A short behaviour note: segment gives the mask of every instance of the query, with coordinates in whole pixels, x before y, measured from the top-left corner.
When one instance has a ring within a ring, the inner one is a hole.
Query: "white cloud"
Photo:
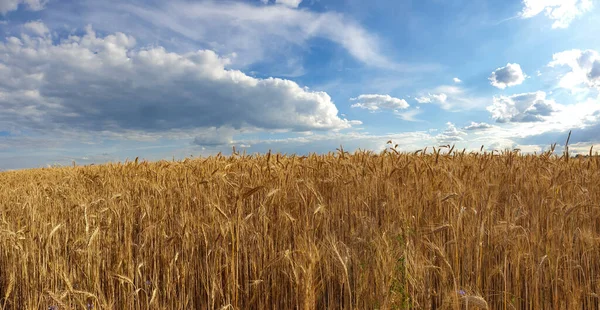
[[[500,123],[515,122],[539,122],[543,121],[553,113],[558,111],[561,107],[552,100],[546,99],[546,93],[539,90],[538,92],[526,93],[509,96],[502,96],[494,97],[492,105],[488,107],[488,111],[490,111],[493,119]]]
[[[553,57],[553,61],[547,65],[551,67],[566,66],[570,68],[568,72],[562,76],[559,82],[559,86],[574,91],[580,90],[580,86],[595,88],[600,89],[600,55],[597,51],[591,50],[582,51],[582,50],[575,49],[554,54]]]
[[[421,109],[416,108],[405,112],[395,111],[394,114],[398,116],[401,119],[405,121],[414,122],[421,122],[422,120],[416,118],[417,115],[422,114],[423,111],[419,110]]]
[[[427,146],[434,146],[437,141],[435,137],[424,131],[417,131],[413,132],[394,133],[378,135],[359,132],[335,133],[328,133],[278,139],[260,140],[239,140],[234,142],[237,144],[244,144],[251,145],[250,152],[265,152],[269,150],[276,152],[302,154],[306,154],[312,152],[324,153],[334,151],[342,145],[345,150],[351,152],[358,149],[375,151],[376,152],[383,151],[386,147],[386,142],[390,140],[399,143],[398,150],[412,152]]]
[[[522,70],[520,65],[516,64],[508,63],[505,67],[501,67],[496,69],[491,75],[489,79],[492,85],[500,89],[504,89],[509,87],[522,84],[526,77]]]
[[[28,9],[34,11],[38,11],[44,9],[45,5],[47,4],[48,0],[0,0],[0,14],[5,14],[11,11],[17,10],[19,5],[22,4],[26,5]]]
[[[193,143],[197,145],[204,146],[217,146],[231,144],[233,143],[233,137],[236,132],[233,128],[229,127],[224,127],[218,128],[214,127],[212,128],[207,128],[196,134]]]
[[[520,123],[508,124],[502,127],[493,126],[485,135],[472,136],[459,129],[452,123],[447,123],[447,127],[441,133],[436,135],[437,129],[431,129],[427,131],[408,132],[379,135],[357,132],[316,134],[311,136],[303,136],[279,139],[261,140],[242,140],[234,141],[235,145],[244,144],[251,145],[250,152],[265,152],[269,150],[276,152],[304,154],[311,152],[326,152],[335,150],[341,144],[346,150],[351,152],[359,148],[364,150],[381,151],[385,149],[388,140],[399,144],[399,150],[411,152],[428,147],[440,145],[455,144],[460,148],[464,148],[468,151],[478,151],[483,144],[485,150],[499,150],[520,148],[522,152],[532,152],[541,150],[540,143],[544,148],[550,144],[533,136],[539,123]],[[212,150],[213,152],[228,151],[228,146]],[[579,131],[575,130],[571,141],[580,137]],[[567,133],[560,133],[560,141],[564,143]],[[598,124],[596,127],[587,129],[588,134],[598,130]],[[586,143],[581,149],[585,148],[589,151],[590,144]],[[524,141],[523,137],[532,136],[533,140],[529,139]]]
[[[542,147],[538,145],[517,145],[515,148],[520,150],[521,153],[539,153],[542,151]]]
[[[276,0],[276,4],[280,4],[291,8],[298,8],[301,3],[304,0]]]
[[[308,48],[310,41],[316,38],[328,40],[343,47],[352,57],[370,66],[395,70],[417,71],[437,68],[437,66],[405,64],[394,63],[381,52],[379,39],[355,21],[340,13],[290,9],[288,5],[254,5],[246,2],[228,1],[204,1],[200,2],[178,1],[163,2],[157,7],[144,7],[127,4],[109,5],[94,2],[90,4],[95,11],[87,20],[94,22],[94,26],[113,31],[124,29],[139,29],[139,23],[148,23],[161,31],[143,32],[147,40],[155,41],[158,37],[167,43],[176,39],[187,42],[192,46],[200,43],[224,55],[235,52],[237,56],[234,65],[241,67],[261,61],[272,61],[276,57],[278,62],[289,57],[290,51],[297,47]],[[125,20],[118,17],[127,12],[132,17]],[[112,16],[119,21],[118,28],[110,21]],[[286,0],[288,4],[299,1]]]
[[[350,107],[357,108],[366,109],[371,111],[375,111],[385,109],[392,110],[405,109],[409,107],[409,105],[406,100],[392,97],[390,95],[370,94],[364,94],[354,98],[349,99],[352,101],[356,101],[357,102]]]
[[[340,130],[361,122],[341,119],[336,107],[327,93],[308,90],[289,80],[273,78],[262,79],[251,77],[240,71],[228,69],[229,60],[209,50],[180,54],[169,52],[161,47],[135,49],[136,39],[121,33],[100,37],[88,26],[85,35],[55,40],[49,36],[41,37],[10,37],[0,44],[0,107],[0,128],[7,126],[42,132],[58,131],[124,135],[137,134],[141,137],[184,132],[198,132],[206,129],[231,135],[228,130],[222,128],[302,131],[311,130]]]
[[[456,77],[454,77],[453,80],[455,83],[461,83],[462,81],[462,80]]]
[[[489,142],[484,144],[484,149],[490,151],[497,151],[512,150],[516,148],[517,148],[518,144],[514,141],[512,139],[506,138],[495,138],[493,139],[485,139],[484,142]]]
[[[271,141],[236,141],[236,143],[245,143],[253,145],[251,151],[264,151],[272,148],[291,153],[312,151],[325,152],[332,150],[341,144],[349,151],[358,148],[374,150],[382,150],[384,141],[391,140],[400,143],[401,150],[412,151],[441,144],[456,144],[460,148],[464,148],[468,151],[478,151],[483,144],[485,150],[499,150],[520,148],[522,152],[529,152],[540,151],[540,146],[547,148],[550,144],[558,141],[564,143],[569,130],[573,128],[573,135],[570,141],[583,141],[588,151],[591,140],[600,143],[598,136],[600,128],[600,98],[594,98],[577,104],[562,106],[558,110],[545,117],[539,122],[513,122],[494,125],[482,123],[475,123],[474,127],[485,128],[477,130],[469,130],[470,125],[460,129],[454,123],[450,123],[442,130],[432,129],[420,132],[409,132],[386,135],[374,135],[357,132],[325,134],[318,134],[313,137],[296,137],[288,139],[279,139]]]
[[[415,100],[419,103],[423,104],[424,103],[438,103],[442,104],[445,103],[448,97],[447,95],[443,93],[438,93],[440,94],[429,94],[425,96],[420,97],[416,97]]]
[[[485,130],[487,129],[494,128],[494,126],[486,123],[480,122],[482,123],[472,122],[471,123],[471,124],[463,128],[464,130],[473,131]]]
[[[17,10],[19,3],[20,5],[21,0],[4,0],[0,1],[0,13],[5,14],[8,12],[12,11]]]
[[[511,122],[502,124],[501,126],[489,129],[487,136],[493,136],[507,138],[523,138],[535,136],[542,136],[552,132],[564,132],[572,129],[574,132],[578,130],[585,131],[584,135],[591,137],[598,137],[598,128],[600,128],[600,97],[598,98],[591,98],[574,104],[566,105],[556,104],[556,112],[551,113],[549,116],[544,116],[541,121],[535,122]],[[528,141],[527,144],[543,144],[547,142],[533,141]],[[562,134],[562,135],[566,140],[566,135]]]
[[[523,0],[524,7],[520,15],[523,18],[530,18],[536,16],[541,13],[544,12],[546,16],[554,21],[552,28],[567,28],[574,19],[593,9],[593,4],[592,0]]]
[[[43,10],[48,2],[50,0],[23,0],[23,3],[27,4],[30,10],[35,11]]]
[[[466,109],[481,109],[485,106],[481,104],[486,100],[471,96],[468,91],[461,87],[456,85],[442,85],[427,91],[420,92],[419,95],[414,98],[418,103],[424,104],[431,103],[439,105],[443,109],[447,110]]]
[[[49,30],[43,22],[39,21],[31,21],[24,24],[24,29],[33,34],[36,35],[40,36],[44,36],[45,34],[49,33]]]
[[[600,98],[590,98],[574,104],[560,106],[559,110],[546,117],[541,121],[535,122],[506,123],[496,127],[488,129],[485,134],[478,139],[484,144],[488,145],[490,140],[509,140],[518,142],[519,146],[515,146],[521,148],[525,145],[540,145],[547,149],[550,144],[555,143],[564,144],[570,130],[572,129],[571,144],[581,143],[581,146],[588,149],[593,144],[600,145],[600,139],[598,133],[600,130]]]
[[[446,130],[436,136],[436,138],[439,143],[446,144],[452,144],[460,141],[464,141],[463,135],[464,136],[468,135],[465,132],[458,129],[456,127],[453,123],[449,122],[448,121]]]

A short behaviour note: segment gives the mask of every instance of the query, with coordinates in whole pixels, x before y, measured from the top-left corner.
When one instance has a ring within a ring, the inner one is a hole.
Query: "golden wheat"
[[[547,153],[536,156],[505,152],[501,154],[434,150],[406,154],[392,150],[377,154],[370,152],[315,154],[300,157],[279,154],[216,156],[182,161],[132,162],[91,166],[25,170],[0,173],[0,304],[3,309],[200,309],[478,309],[599,309],[600,297],[600,157],[568,158]]]

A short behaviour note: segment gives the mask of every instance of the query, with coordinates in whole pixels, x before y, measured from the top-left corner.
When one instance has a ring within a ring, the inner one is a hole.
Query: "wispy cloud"
[[[441,93],[437,94],[428,94],[424,96],[414,98],[419,103],[423,104],[424,103],[434,103],[445,104],[448,98],[448,96],[444,93]]]
[[[394,114],[404,121],[413,122],[423,122],[423,120],[419,119],[416,118],[416,116],[420,115],[424,112],[421,109],[417,108],[402,112],[398,111],[395,111]]]
[[[205,46],[222,54],[237,53],[234,64],[242,66],[278,57],[282,58],[290,53],[290,47],[305,49],[309,48],[309,42],[314,39],[325,39],[344,48],[353,58],[371,67],[390,70],[420,71],[425,70],[436,70],[440,67],[435,64],[408,64],[398,63],[388,58],[380,49],[381,44],[380,39],[352,19],[342,14],[333,12],[317,12],[295,8],[292,4],[299,1],[283,1],[288,5],[256,5],[242,2],[224,1],[214,1],[192,2],[176,1],[162,2],[158,7],[142,6],[112,2],[92,2],[88,4],[95,11],[86,18],[96,26],[111,29],[115,27],[106,21],[111,16],[115,17],[127,12],[132,17],[125,20],[119,18],[119,28],[135,30],[140,22],[147,23],[159,29],[165,41],[169,41],[175,35],[191,42]]]
[[[592,0],[523,0],[524,7],[520,15],[523,18],[531,18],[543,12],[546,16],[554,21],[551,28],[568,28],[571,23],[577,18],[585,13],[590,11],[593,7],[593,3]]]
[[[415,101],[421,104],[438,104],[443,110],[470,109],[484,109],[485,105],[481,104],[487,100],[485,99],[474,96],[466,89],[457,85],[442,85],[429,90],[420,92],[418,96],[415,97]]]
[[[359,149],[377,151],[385,150],[387,141],[391,140],[399,145],[398,149],[405,151],[414,151],[422,148],[425,146],[433,146],[436,142],[436,138],[429,133],[422,131],[417,131],[413,132],[405,132],[385,134],[378,135],[361,132],[333,133],[316,134],[307,136],[293,137],[278,139],[267,139],[263,140],[259,139],[237,140],[233,143],[240,144],[251,145],[250,152],[264,152],[270,150],[284,152],[303,154],[311,152],[326,152],[333,151],[341,145],[348,151],[353,151]]]

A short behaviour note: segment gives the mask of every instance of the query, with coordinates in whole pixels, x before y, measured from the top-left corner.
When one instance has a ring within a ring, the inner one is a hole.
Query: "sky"
[[[84,165],[139,158],[149,160],[176,159],[232,153],[233,147],[251,154],[268,151],[299,154],[334,152],[338,149],[383,151],[391,139],[403,152],[451,144],[469,150],[492,150],[517,149],[529,153],[547,151],[552,143],[563,144],[571,130],[570,151],[587,154],[593,145],[600,147],[600,41],[596,30],[600,28],[600,3],[596,0],[370,0],[178,0],[172,1],[0,0],[0,170],[79,164]]]

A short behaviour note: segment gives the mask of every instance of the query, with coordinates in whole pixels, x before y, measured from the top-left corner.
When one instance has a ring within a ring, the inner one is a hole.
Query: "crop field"
[[[243,154],[158,162],[133,161],[100,165],[33,169],[0,173],[0,309],[599,309],[600,300],[600,156],[577,158],[552,154],[522,155],[516,152],[472,153],[444,148],[426,152],[400,153],[392,148],[380,153],[339,151],[321,155]]]

